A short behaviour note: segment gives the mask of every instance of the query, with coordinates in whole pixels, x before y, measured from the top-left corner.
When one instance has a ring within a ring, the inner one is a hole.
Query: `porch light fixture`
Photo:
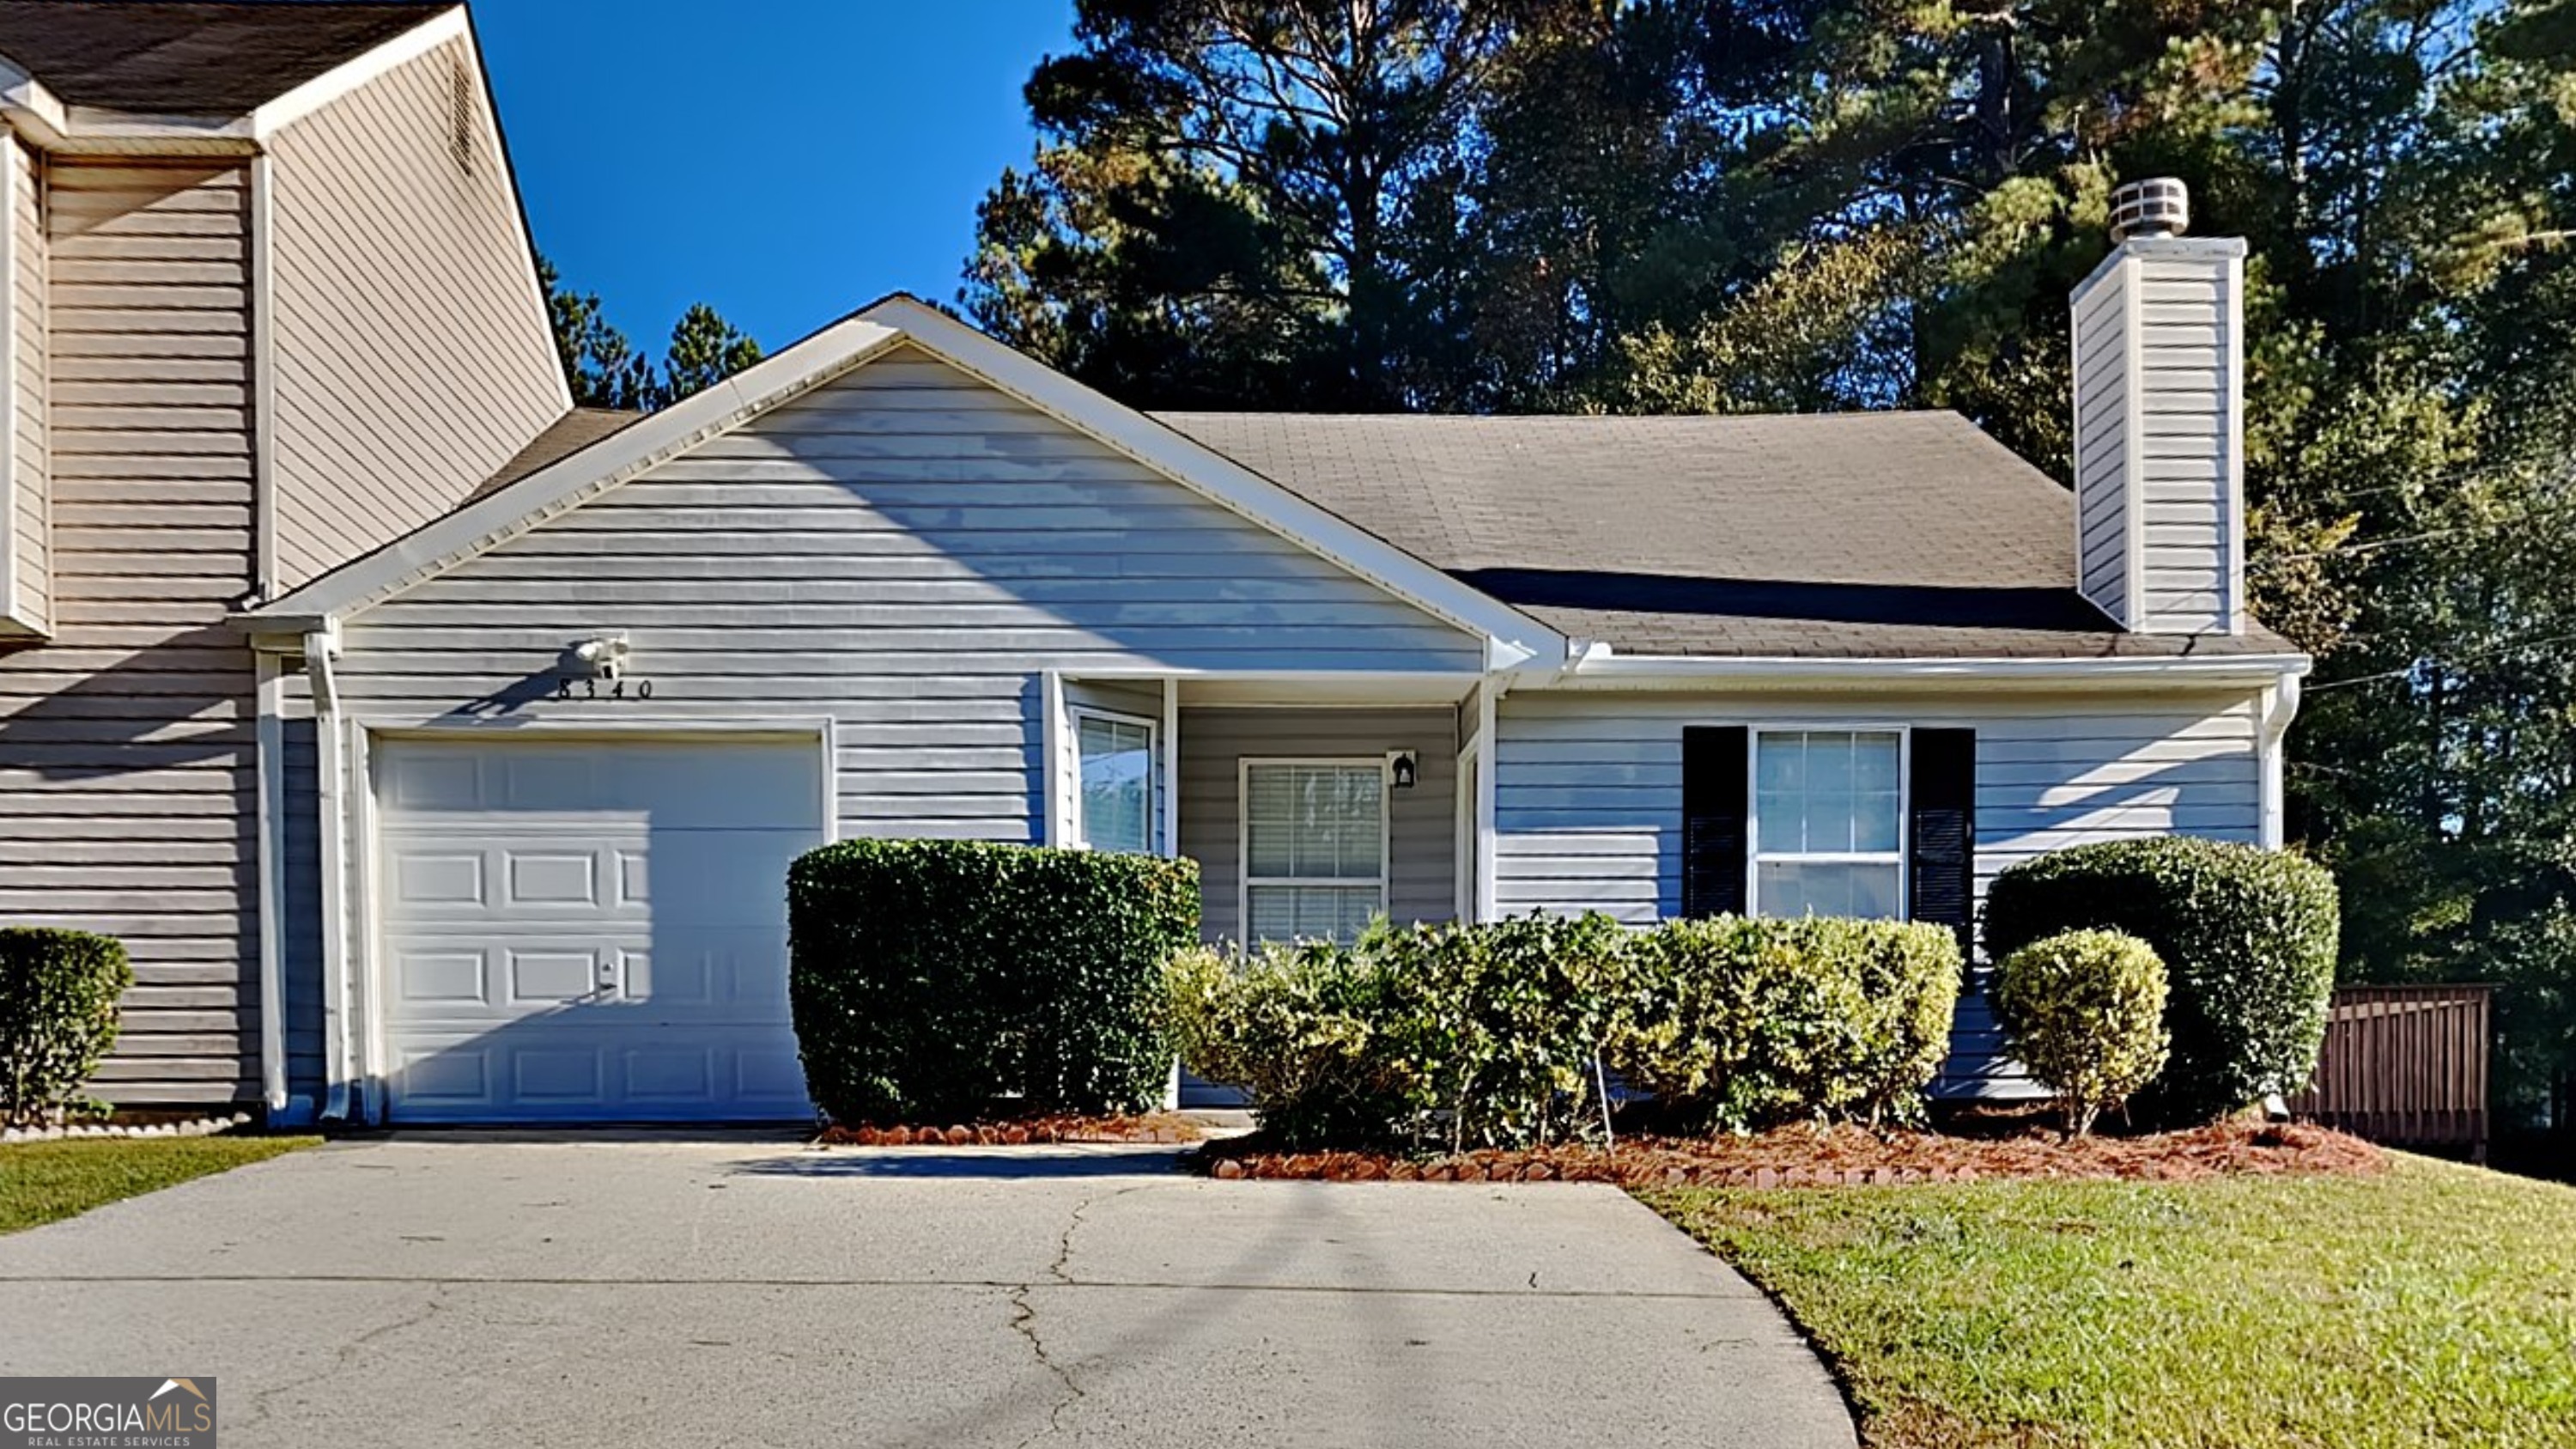
[[[1410,750],[1390,750],[1387,754],[1392,786],[1397,789],[1412,789],[1416,784],[1418,772],[1417,752]]]
[[[605,680],[617,680],[625,673],[630,655],[630,646],[626,636],[619,634],[606,634],[576,642],[566,651],[571,662],[594,678]]]

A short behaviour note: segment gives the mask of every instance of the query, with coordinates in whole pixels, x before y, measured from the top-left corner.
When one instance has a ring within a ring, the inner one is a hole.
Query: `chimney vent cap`
[[[2188,230],[2190,213],[2187,184],[2177,178],[2157,177],[2127,183],[2114,190],[2111,202],[2111,230],[2115,243],[2137,237],[2180,236]]]

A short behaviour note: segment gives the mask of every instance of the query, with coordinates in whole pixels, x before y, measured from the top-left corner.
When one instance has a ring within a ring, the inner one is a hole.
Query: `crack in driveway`
[[[1054,1360],[1038,1328],[1030,1295],[1037,1285],[1034,1281],[1015,1284],[1007,1299],[1014,1312],[1009,1326],[1027,1342],[1036,1361],[1057,1380],[1063,1391],[1049,1407],[1046,1426],[1021,1441],[1020,1449],[1061,1431],[1063,1417],[1086,1393],[1067,1366]],[[1083,1225],[1085,1216],[1097,1204],[1164,1184],[1136,1184],[1109,1192],[1088,1194],[1074,1204],[1056,1244],[1056,1253],[1045,1269],[1054,1287],[1079,1287],[1068,1271],[1075,1237]]]
[[[444,1309],[443,1299],[449,1284],[434,1280],[418,1309],[379,1325],[337,1346],[331,1363],[313,1373],[255,1392],[248,1407],[251,1417],[247,1423],[226,1426],[234,1432],[263,1425],[271,1418],[270,1405],[284,1394],[318,1385],[350,1371],[364,1351],[380,1340],[405,1329],[425,1323]]]

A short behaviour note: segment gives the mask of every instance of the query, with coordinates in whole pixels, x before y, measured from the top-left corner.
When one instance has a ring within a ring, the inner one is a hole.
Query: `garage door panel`
[[[775,1119],[809,1114],[787,1003],[784,879],[790,861],[821,840],[819,754],[815,744],[390,740],[376,751],[389,1040],[396,1116],[408,1121]]]

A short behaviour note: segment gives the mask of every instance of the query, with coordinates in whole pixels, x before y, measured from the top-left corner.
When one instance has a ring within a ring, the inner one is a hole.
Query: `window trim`
[[[1237,925],[1243,945],[1255,944],[1250,922],[1250,895],[1255,887],[1357,888],[1369,883],[1366,878],[1253,877],[1250,866],[1251,793],[1248,782],[1255,767],[1289,766],[1330,767],[1353,769],[1374,767],[1379,777],[1379,869],[1374,881],[1377,893],[1377,914],[1391,911],[1391,827],[1392,805],[1391,767],[1386,755],[1369,756],[1238,756],[1236,807],[1237,823]]]
[[[1071,749],[1072,847],[1087,850],[1095,848],[1091,843],[1086,798],[1082,783],[1082,723],[1089,719],[1144,729],[1147,750],[1145,830],[1147,838],[1144,854],[1161,853],[1159,800],[1162,739],[1158,720],[1118,710],[1084,704],[1069,704],[1066,708]]]
[[[1911,920],[1910,880],[1913,723],[1909,722],[1798,721],[1748,722],[1748,746],[1746,750],[1745,899],[1747,913],[1756,919],[1765,916],[1760,888],[1761,867],[1766,860],[1814,862],[1824,864],[1892,864],[1896,869],[1895,909],[1889,920]],[[1897,841],[1893,852],[1765,852],[1760,845],[1760,763],[1764,738],[1773,735],[1808,735],[1820,733],[1879,734],[1896,736],[1898,756]]]

